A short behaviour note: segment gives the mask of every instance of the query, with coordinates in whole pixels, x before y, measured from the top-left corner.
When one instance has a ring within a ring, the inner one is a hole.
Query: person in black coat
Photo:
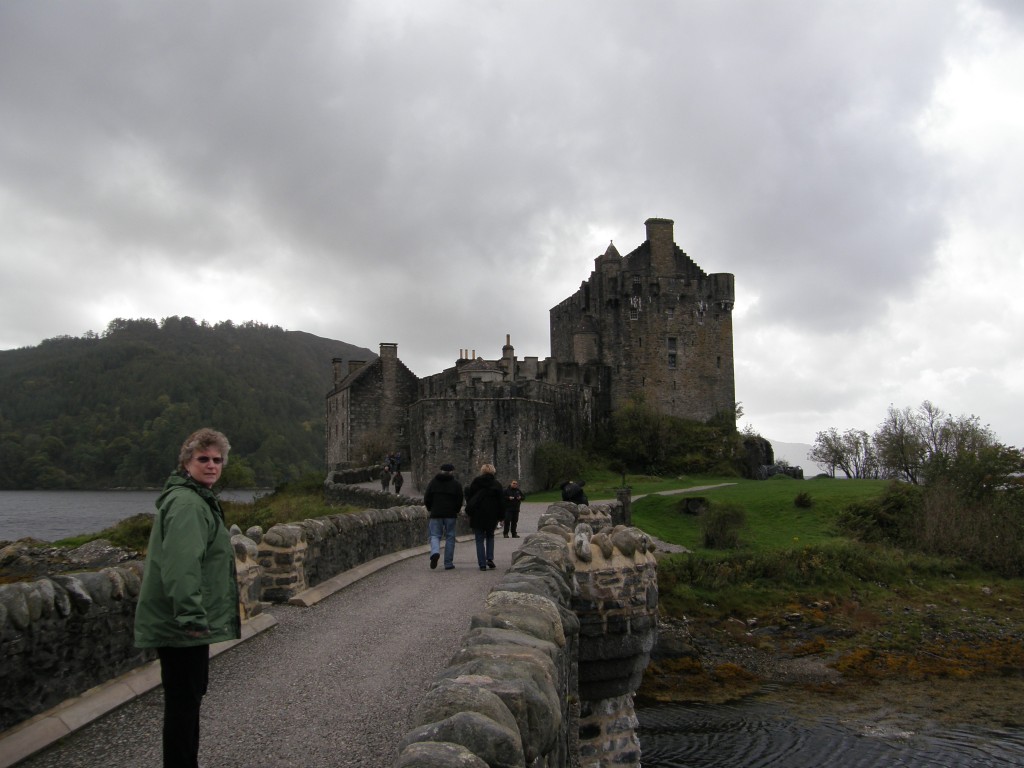
[[[562,501],[569,501],[581,505],[588,505],[588,499],[583,490],[583,486],[585,485],[585,481],[577,481],[569,480],[561,485]]]
[[[456,524],[458,515],[463,503],[464,495],[463,488],[454,475],[454,465],[447,463],[440,466],[440,472],[429,482],[424,495],[424,503],[429,513],[430,569],[436,568],[440,555],[440,540],[445,538],[444,566],[447,571],[455,567],[453,563],[456,540]]]
[[[519,517],[521,501],[526,497],[519,488],[518,480],[512,480],[509,485],[504,491],[504,513],[503,536],[507,538],[511,534],[512,538],[518,538],[517,527]]]
[[[494,562],[494,533],[503,516],[504,494],[502,486],[496,477],[496,468],[491,464],[484,464],[480,470],[481,474],[472,480],[467,493],[467,512],[470,518],[470,524],[475,534],[478,563],[481,571],[497,568]]]

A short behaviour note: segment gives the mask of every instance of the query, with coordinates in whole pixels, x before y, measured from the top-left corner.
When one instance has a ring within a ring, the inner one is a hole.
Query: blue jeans
[[[494,555],[494,529],[488,531],[480,530],[474,530],[478,564],[482,568],[487,567],[487,561],[493,561]]]
[[[456,518],[429,518],[429,539],[431,555],[439,554],[442,536],[445,540],[444,567],[449,568],[455,567],[453,562],[456,540]]]

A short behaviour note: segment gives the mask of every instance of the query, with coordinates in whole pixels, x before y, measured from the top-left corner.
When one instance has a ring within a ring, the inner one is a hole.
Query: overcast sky
[[[300,1],[147,2],[10,0],[0,6],[0,350],[35,345],[46,337],[102,332],[112,318],[187,316],[212,322],[254,320],[369,347],[397,342],[400,358],[420,377],[450,367],[462,348],[494,359],[509,333],[518,357],[550,354],[548,309],[577,290],[611,240],[624,255],[643,242],[647,217],[673,218],[676,242],[706,271],[735,274],[736,394],[748,425],[775,441],[808,442],[828,427],[875,430],[890,405],[916,407],[926,398],[953,415],[976,414],[1007,444],[1024,445],[1024,4],[1009,0],[716,0]]]

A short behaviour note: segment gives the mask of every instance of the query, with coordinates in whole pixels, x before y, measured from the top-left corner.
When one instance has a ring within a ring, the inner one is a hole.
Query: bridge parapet
[[[641,764],[633,698],[655,640],[657,600],[656,568],[651,541],[641,530],[612,523],[623,512],[619,504],[583,506],[562,502],[551,505],[539,521],[538,532],[527,537],[513,556],[513,565],[487,598],[483,611],[475,616],[457,651],[414,713],[414,728],[404,736],[396,768],[429,768],[442,765],[470,765],[554,767]]]

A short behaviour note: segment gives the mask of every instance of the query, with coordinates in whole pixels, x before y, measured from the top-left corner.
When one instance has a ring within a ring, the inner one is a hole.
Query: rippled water
[[[922,768],[977,768],[1024,765],[1024,730],[981,729],[973,726],[943,727],[923,720],[910,729],[862,720],[843,721],[824,713],[816,717],[797,716],[784,705],[753,699],[730,705],[665,705],[637,708],[644,768],[765,768],[882,768],[905,767]]]

